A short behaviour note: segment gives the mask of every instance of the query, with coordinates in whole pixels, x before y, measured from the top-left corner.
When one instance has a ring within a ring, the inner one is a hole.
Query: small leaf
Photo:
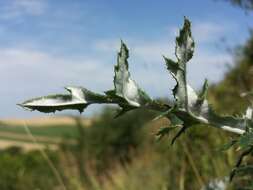
[[[239,146],[243,149],[244,149],[250,146],[253,146],[253,133],[246,133],[241,136],[240,137],[238,141]]]
[[[168,70],[172,72],[171,73],[175,76],[178,70],[179,70],[179,66],[177,62],[176,62],[171,59],[167,58],[164,56],[163,56]]]
[[[198,94],[198,98],[196,104],[201,106],[204,102],[206,98],[208,89],[208,82],[206,79],[202,87],[202,89],[199,95]]]
[[[186,18],[184,20],[184,25],[182,29],[180,30],[179,35],[176,39],[176,55],[179,61],[182,62],[186,63],[187,62],[192,58],[194,50],[194,41],[191,34],[191,25],[190,21]]]
[[[209,106],[207,101],[206,99],[208,87],[208,83],[206,79],[199,94],[197,95],[195,91],[188,85],[187,87],[188,91],[188,106],[191,108],[189,108],[194,114],[199,115],[204,115],[208,114],[209,110]],[[192,98],[193,97],[195,98]]]

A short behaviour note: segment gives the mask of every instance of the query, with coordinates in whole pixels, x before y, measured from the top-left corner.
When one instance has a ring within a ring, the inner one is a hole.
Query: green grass
[[[67,125],[58,125],[60,126],[55,125],[53,126],[37,127],[29,126],[29,128],[33,135],[37,136],[54,137],[59,137],[76,138],[78,135],[78,130],[76,127]],[[23,126],[12,127],[4,126],[0,126],[0,133],[3,132],[11,132],[17,134],[26,134],[26,132]]]
[[[8,140],[18,142],[31,143],[35,143],[32,141],[33,140],[29,138],[25,139],[20,139],[15,137],[9,136],[4,136],[0,135],[0,139],[3,140]],[[57,144],[51,141],[46,140],[40,141],[42,140],[37,140],[38,143],[51,145],[52,144]]]

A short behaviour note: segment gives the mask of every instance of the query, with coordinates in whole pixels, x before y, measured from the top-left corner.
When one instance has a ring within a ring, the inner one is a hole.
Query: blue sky
[[[63,87],[69,85],[80,85],[99,92],[112,88],[113,66],[116,61],[116,55],[121,39],[127,43],[130,50],[130,69],[135,80],[153,97],[171,96],[170,90],[175,84],[165,69],[162,54],[174,58],[174,39],[183,21],[183,17],[187,16],[192,22],[194,38],[196,42],[196,49],[194,57],[189,66],[188,78],[193,88],[199,88],[205,78],[212,82],[220,81],[228,65],[233,63],[233,56],[225,49],[242,44],[246,41],[249,35],[249,30],[253,25],[252,13],[245,14],[243,10],[232,6],[225,1],[219,0],[172,1],[158,0],[154,1],[140,0],[99,0],[0,0],[0,68],[1,96],[0,103],[1,107],[0,118],[31,117],[44,115],[36,112],[26,112],[16,106],[16,104],[33,97],[55,93],[64,93]],[[98,111],[98,107],[88,109],[88,115]],[[76,114],[76,112],[64,112],[67,113]]]

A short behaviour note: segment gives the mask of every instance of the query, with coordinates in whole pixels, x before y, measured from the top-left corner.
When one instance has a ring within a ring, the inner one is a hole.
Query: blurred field
[[[36,127],[55,126],[63,126],[61,125],[68,126],[72,126],[76,125],[76,121],[71,117],[65,116],[47,116],[43,117],[26,119],[10,119],[0,120],[0,126],[2,123],[2,125],[11,127],[22,126],[24,122],[29,126]],[[85,126],[90,126],[92,121],[91,119],[84,119],[83,117],[82,122],[82,124]]]
[[[2,188],[5,189],[32,189],[36,188],[45,189],[59,189],[59,184],[54,175],[49,179],[48,175],[52,175],[52,170],[38,151],[38,149],[45,148],[49,156],[53,156],[54,164],[60,174],[64,180],[65,185],[70,189],[85,190],[135,190],[144,189],[148,190],[161,189],[170,189],[191,190],[200,189],[211,180],[218,178],[222,178],[228,175],[235,161],[235,151],[222,152],[218,149],[225,143],[229,141],[230,134],[215,129],[209,128],[203,129],[201,126],[191,129],[184,135],[172,147],[169,143],[174,132],[160,141],[156,141],[155,135],[159,128],[169,124],[169,120],[164,118],[156,121],[152,121],[156,113],[139,110],[128,113],[125,116],[114,119],[115,110],[107,108],[96,119],[92,119],[87,120],[81,117],[69,117],[61,118],[57,117],[41,118],[32,119],[27,121],[30,130],[39,143],[35,144],[26,133],[22,120],[7,120],[3,121],[0,127],[0,148],[2,153],[0,156],[0,166],[2,169],[2,174],[0,171],[0,188],[7,186],[12,188]],[[49,181],[50,183],[43,183],[43,181]],[[8,171],[13,171],[7,176]],[[21,177],[19,173],[24,171]],[[13,188],[14,184],[19,186]],[[39,180],[37,176],[39,172]],[[34,166],[29,165],[33,163]],[[40,184],[36,182],[38,180]]]
[[[35,118],[23,120],[21,119],[12,119],[4,120],[0,121],[0,149],[2,149],[14,146],[21,147],[25,150],[31,150],[39,148],[46,147],[52,149],[56,149],[58,144],[62,143],[64,137],[65,142],[72,143],[77,142],[74,140],[78,135],[78,131],[76,127],[76,120],[71,117],[44,117],[42,118]],[[25,132],[24,123],[28,126],[31,132],[36,138],[38,144],[34,144],[34,142],[29,137],[26,131]],[[83,127],[87,127],[91,125],[91,119],[82,119],[81,123]]]

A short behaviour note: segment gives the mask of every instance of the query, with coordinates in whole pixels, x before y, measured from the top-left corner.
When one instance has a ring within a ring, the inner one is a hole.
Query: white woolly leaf
[[[118,54],[118,59],[117,64],[115,67],[115,74],[114,79],[115,93],[116,95],[125,99],[131,106],[138,107],[142,106],[151,101],[151,100],[147,94],[141,89],[139,87],[136,82],[132,79],[130,77],[130,73],[128,69],[128,62],[127,60],[129,56],[129,53],[126,45],[122,42],[120,51]]]
[[[72,109],[79,110],[81,113],[89,104],[96,103],[104,103],[109,102],[105,96],[94,93],[84,88],[80,87],[66,87],[65,89],[69,91],[69,94],[58,94],[45,96],[32,99],[26,101],[19,105],[30,110],[38,110],[38,111],[47,113],[52,112],[59,111],[67,109]]]

